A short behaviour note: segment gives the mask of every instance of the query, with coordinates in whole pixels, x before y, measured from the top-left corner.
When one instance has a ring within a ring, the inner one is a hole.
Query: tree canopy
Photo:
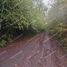
[[[45,15],[43,10],[45,10],[46,6],[45,8],[43,7],[42,9],[43,4],[42,1],[39,1],[35,0],[35,3],[34,0],[0,0],[0,32],[1,30],[0,37],[1,35],[0,40],[1,44],[2,44],[4,40],[5,42],[12,39],[13,37],[14,39],[14,34],[17,35],[15,34],[19,32],[19,31],[24,32],[26,29],[26,31],[30,29],[37,31],[45,30],[44,29],[44,21],[45,23],[44,18],[45,20],[44,15]],[[17,29],[18,31],[18,32],[16,31]],[[34,4],[37,3],[36,5]]]
[[[52,34],[58,33],[58,38],[62,39],[63,37],[63,40],[66,40],[65,36],[66,38],[67,36],[66,34],[67,30],[67,19],[66,21],[67,17],[67,0],[48,0],[48,4],[46,7],[46,4],[42,1],[44,0],[0,0],[0,45],[2,48],[3,44],[4,44],[11,40],[15,37],[21,34],[22,32],[22,34],[24,33],[28,34],[26,33],[30,32],[28,33],[35,32],[48,31],[50,33],[54,33]]]

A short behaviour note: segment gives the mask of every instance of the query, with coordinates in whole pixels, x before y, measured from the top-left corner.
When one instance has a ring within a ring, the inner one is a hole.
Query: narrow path
[[[56,39],[52,37],[54,36],[51,36],[45,33],[40,33],[42,34],[39,34],[31,38],[22,39],[21,37],[21,39],[16,41],[12,43],[11,44],[11,45],[2,49],[0,49],[0,67],[67,67],[67,54],[61,46],[57,40],[54,40]]]

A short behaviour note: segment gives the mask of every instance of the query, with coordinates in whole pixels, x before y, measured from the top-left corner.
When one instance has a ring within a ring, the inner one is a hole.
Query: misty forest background
[[[52,0],[49,0],[49,4],[47,7],[45,4],[43,1],[44,0],[0,0],[0,47],[3,47],[7,45],[5,44],[9,41],[10,41],[15,38],[21,34],[27,34],[25,35],[32,33],[32,34],[35,33],[44,32],[48,32],[53,35],[55,35],[55,36],[57,39],[62,45],[66,50],[67,48],[67,0],[53,0],[53,3],[52,1],[51,3]]]

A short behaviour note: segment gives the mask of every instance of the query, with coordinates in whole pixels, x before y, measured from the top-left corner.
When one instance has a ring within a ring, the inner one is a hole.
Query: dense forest
[[[4,47],[7,42],[10,41],[21,34],[35,33],[44,32],[48,32],[53,35],[55,35],[58,40],[62,44],[64,48],[67,48],[67,0],[50,0],[50,1],[48,0],[48,7],[44,2],[46,1],[42,0],[0,0],[0,47]]]

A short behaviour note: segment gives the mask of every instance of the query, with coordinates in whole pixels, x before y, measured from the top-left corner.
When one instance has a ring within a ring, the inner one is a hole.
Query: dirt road
[[[0,48],[0,67],[67,67],[67,54],[56,39],[52,36],[49,35],[45,33],[40,33],[42,34],[39,34],[31,38],[23,38],[25,39],[21,38],[20,40],[16,40],[16,41],[12,43],[8,46],[4,48]]]

